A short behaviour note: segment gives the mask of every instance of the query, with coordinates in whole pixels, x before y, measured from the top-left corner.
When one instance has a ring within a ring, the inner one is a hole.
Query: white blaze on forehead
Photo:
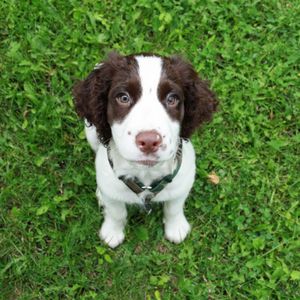
[[[139,66],[138,71],[140,78],[142,90],[142,97],[146,95],[157,95],[157,91],[159,82],[160,80],[162,69],[162,60],[160,57],[150,56],[138,56],[136,57],[135,57],[137,61]]]

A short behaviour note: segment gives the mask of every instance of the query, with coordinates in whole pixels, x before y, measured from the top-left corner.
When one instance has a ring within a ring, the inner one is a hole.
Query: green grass
[[[298,0],[238,1],[145,1],[77,1],[6,1],[0,3],[0,75],[0,299],[276,299],[300,299],[300,226],[299,222],[300,166],[300,92],[300,4]],[[193,226],[192,233],[182,245],[174,245],[163,239],[162,216],[160,206],[149,216],[141,215],[135,208],[131,208],[125,243],[113,251],[100,242],[97,235],[102,219],[98,211],[95,193],[95,178],[93,154],[83,137],[83,125],[74,112],[71,90],[75,81],[85,77],[97,62],[113,49],[125,54],[143,51],[167,55],[178,53],[189,59],[204,78],[209,79],[220,100],[220,109],[212,122],[192,136],[197,154],[197,179],[186,206],[186,216]],[[214,170],[220,178],[220,184],[212,185],[206,176]]]

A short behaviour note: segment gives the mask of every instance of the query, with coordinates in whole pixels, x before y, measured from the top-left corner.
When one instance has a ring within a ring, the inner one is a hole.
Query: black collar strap
[[[167,175],[162,178],[158,180],[153,181],[148,187],[140,181],[137,177],[132,178],[128,178],[124,175],[118,177],[129,189],[137,195],[145,191],[149,192],[144,199],[144,203],[146,211],[151,211],[151,207],[150,202],[156,195],[164,189],[167,184],[171,183],[174,178],[177,174],[181,166],[182,160],[182,141],[180,138],[180,142],[176,154],[177,165],[175,169],[172,174]],[[110,154],[110,147],[107,147],[108,158],[110,165],[113,170],[113,163]]]

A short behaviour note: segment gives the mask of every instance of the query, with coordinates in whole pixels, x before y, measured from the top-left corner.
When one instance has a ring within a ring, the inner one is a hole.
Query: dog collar
[[[175,170],[170,174],[165,176],[158,180],[154,180],[150,185],[146,185],[142,183],[139,179],[135,177],[131,178],[128,178],[124,175],[118,177],[129,189],[137,195],[145,191],[148,192],[143,200],[144,204],[144,208],[148,214],[151,212],[151,200],[160,192],[165,188],[167,184],[171,183],[177,174],[181,166],[182,160],[182,140],[180,139],[179,145],[177,150],[176,155],[177,164]],[[111,167],[113,170],[113,162],[111,158],[109,145],[107,148],[108,160]]]

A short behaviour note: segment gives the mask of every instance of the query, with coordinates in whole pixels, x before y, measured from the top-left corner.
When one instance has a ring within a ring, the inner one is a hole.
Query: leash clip
[[[154,195],[148,194],[143,200],[143,208],[147,215],[149,215],[152,211],[152,205],[151,201],[154,197]]]

